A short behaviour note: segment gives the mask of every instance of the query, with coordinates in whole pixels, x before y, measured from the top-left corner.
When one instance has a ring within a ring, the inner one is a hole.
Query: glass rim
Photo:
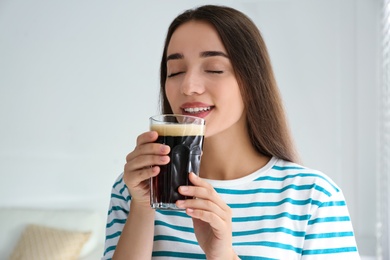
[[[192,124],[196,122],[199,122],[199,124],[205,125],[205,119],[203,118],[190,115],[176,114],[157,114],[150,117],[149,116],[149,120],[154,122],[169,123],[175,123],[173,122],[172,122],[160,120],[158,119],[169,118],[186,118],[193,119],[193,121],[189,122],[179,122],[182,124]]]

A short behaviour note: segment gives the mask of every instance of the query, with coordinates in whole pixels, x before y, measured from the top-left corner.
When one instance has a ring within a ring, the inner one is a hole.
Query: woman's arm
[[[132,202],[130,206],[130,212],[128,216],[127,220],[124,226],[113,257],[113,260],[117,260],[124,259],[128,260],[135,259],[135,260],[142,259],[150,259],[152,254],[153,243],[154,227],[154,219],[155,211],[148,205]]]
[[[150,178],[158,175],[160,171],[159,165],[165,164],[169,162],[168,154],[170,150],[168,146],[153,142],[158,138],[157,132],[151,131],[140,135],[137,139],[137,145],[133,152],[129,153],[126,158],[126,162],[122,179],[114,185],[107,227],[105,259],[109,259],[113,253],[113,259],[150,259],[152,254],[154,227],[154,218],[155,212],[150,206],[150,191],[149,184]]]
[[[311,217],[308,222],[302,253],[302,259],[341,259],[347,259],[356,260],[360,259],[359,253],[357,248],[353,229],[347,206],[343,194],[341,190],[331,195],[328,200],[324,202],[312,212]]]

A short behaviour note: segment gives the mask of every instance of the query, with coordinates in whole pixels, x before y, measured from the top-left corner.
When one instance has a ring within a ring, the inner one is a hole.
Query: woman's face
[[[173,112],[177,114],[191,115],[205,118],[206,122],[206,137],[214,135],[230,128],[245,125],[244,104],[240,92],[238,83],[234,73],[232,65],[222,42],[217,32],[212,25],[205,22],[195,21],[190,21],[178,27],[172,36],[167,49],[167,75],[165,89],[168,100]]]

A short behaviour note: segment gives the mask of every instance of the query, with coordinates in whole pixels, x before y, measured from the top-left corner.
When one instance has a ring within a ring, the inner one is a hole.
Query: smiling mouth
[[[211,109],[210,105],[209,107],[197,107],[187,108],[183,108],[183,109],[186,113],[190,113],[192,114],[204,112],[212,110]]]

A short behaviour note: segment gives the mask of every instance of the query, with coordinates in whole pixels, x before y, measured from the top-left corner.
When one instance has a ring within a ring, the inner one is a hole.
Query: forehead
[[[173,33],[167,48],[167,55],[174,53],[184,53],[190,51],[209,51],[209,50],[226,52],[224,45],[217,31],[214,26],[207,22],[201,21],[189,21],[179,26]]]

